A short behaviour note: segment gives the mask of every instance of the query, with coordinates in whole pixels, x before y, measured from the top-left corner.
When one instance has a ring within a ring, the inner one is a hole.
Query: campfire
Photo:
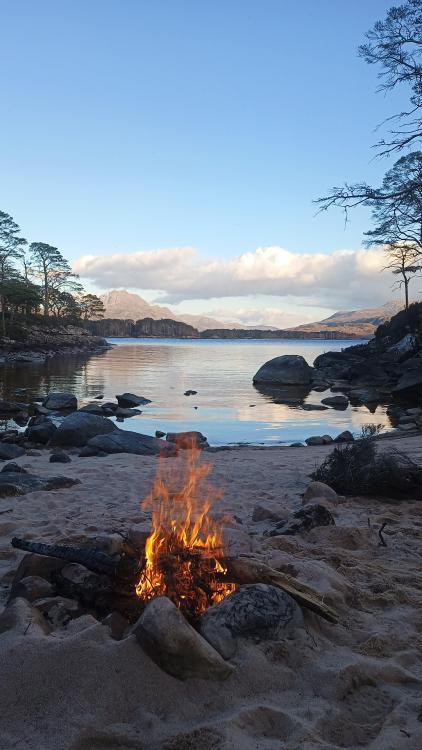
[[[143,510],[152,508],[152,531],[145,545],[145,563],[136,590],[138,597],[146,603],[157,596],[167,596],[181,610],[188,620],[194,623],[208,607],[219,602],[236,589],[233,584],[225,580],[227,569],[222,562],[224,553],[222,537],[224,519],[217,521],[209,514],[216,502],[221,499],[222,493],[207,480],[212,468],[211,463],[200,460],[201,451],[193,444],[183,453],[185,464],[181,478],[176,476],[163,459],[158,462],[158,470],[152,489],[142,503]]]

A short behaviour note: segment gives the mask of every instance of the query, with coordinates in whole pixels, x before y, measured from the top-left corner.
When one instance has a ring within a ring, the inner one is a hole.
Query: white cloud
[[[247,252],[228,260],[217,259],[203,260],[193,248],[160,249],[133,253],[121,253],[110,256],[83,256],[74,263],[74,270],[84,278],[91,279],[99,288],[128,287],[143,290],[150,289],[160,291],[159,303],[178,303],[182,301],[230,297],[245,297],[257,295],[270,295],[279,297],[300,298],[305,305],[312,299],[312,305],[340,309],[347,309],[381,304],[391,297],[391,278],[389,273],[379,273],[385,264],[381,247],[365,250],[339,250],[330,254],[294,253],[277,246],[269,246]]]

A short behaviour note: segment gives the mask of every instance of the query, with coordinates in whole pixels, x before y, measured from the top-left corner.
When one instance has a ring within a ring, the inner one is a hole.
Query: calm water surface
[[[374,422],[390,426],[385,406],[378,406],[373,414],[365,407],[350,407],[345,411],[306,412],[300,408],[276,403],[271,396],[260,393],[252,384],[252,376],[265,361],[284,354],[302,354],[310,365],[318,355],[327,350],[339,350],[357,341],[263,341],[222,341],[161,339],[109,339],[114,348],[89,358],[76,356],[53,359],[42,365],[17,365],[3,369],[2,396],[7,398],[18,387],[28,388],[28,396],[38,396],[53,390],[74,392],[81,402],[87,402],[99,394],[104,394],[104,400],[114,400],[116,394],[128,391],[150,398],[153,403],[143,408],[143,414],[118,424],[122,428],[152,434],[158,429],[164,431],[201,430],[213,445],[233,443],[276,444],[302,440],[311,435],[328,433],[334,437],[345,428],[358,432],[363,424]],[[327,394],[309,393],[304,403],[318,403]],[[188,388],[198,391],[197,395],[188,397],[183,395]]]

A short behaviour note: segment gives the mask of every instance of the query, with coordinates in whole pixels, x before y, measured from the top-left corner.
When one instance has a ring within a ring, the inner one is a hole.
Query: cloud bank
[[[377,305],[386,302],[391,296],[391,274],[380,272],[385,264],[382,248],[351,250],[339,250],[330,254],[294,253],[278,246],[261,247],[228,260],[219,259],[203,260],[193,248],[160,249],[140,252],[115,254],[110,256],[90,255],[79,257],[74,264],[74,271],[84,278],[89,279],[99,288],[122,287],[160,291],[159,303],[174,304],[187,300],[204,300],[216,298],[268,295],[301,299],[301,304],[344,309]]]

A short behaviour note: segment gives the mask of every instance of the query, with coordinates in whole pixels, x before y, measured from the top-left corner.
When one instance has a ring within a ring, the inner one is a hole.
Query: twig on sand
[[[380,540],[382,546],[387,547],[387,545],[384,538],[382,533],[387,524],[387,522],[384,522],[380,528],[378,532],[378,533]]]

